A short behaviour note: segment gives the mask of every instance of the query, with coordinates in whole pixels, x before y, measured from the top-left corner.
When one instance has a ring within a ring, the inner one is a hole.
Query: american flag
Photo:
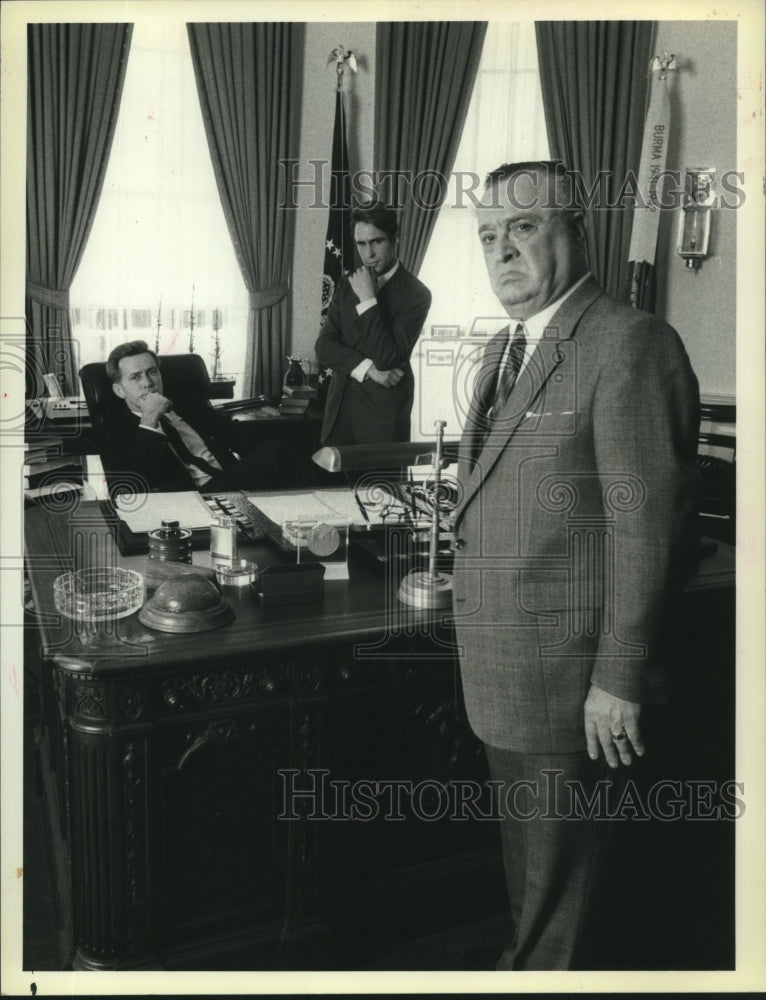
[[[323,322],[337,285],[344,273],[354,268],[354,254],[351,229],[351,212],[349,192],[350,186],[348,156],[346,137],[346,120],[342,93],[339,88],[336,92],[336,102],[332,152],[330,202],[323,271],[321,317]]]

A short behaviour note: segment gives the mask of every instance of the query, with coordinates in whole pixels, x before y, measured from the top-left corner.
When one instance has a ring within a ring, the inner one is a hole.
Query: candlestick
[[[213,310],[214,351],[213,352],[213,379],[218,379],[220,376],[220,341],[219,337],[220,317],[220,312],[217,308]]]
[[[194,343],[194,328],[195,324],[194,307],[194,296],[195,286],[193,283],[192,287],[192,291],[190,315],[190,326],[189,349],[189,353],[193,353]]]
[[[155,354],[159,354],[159,343],[161,323],[161,307],[162,299],[160,295],[158,307],[157,324],[156,330],[155,347]]]

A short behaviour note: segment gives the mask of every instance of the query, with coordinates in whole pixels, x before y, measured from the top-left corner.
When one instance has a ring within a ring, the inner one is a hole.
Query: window
[[[114,345],[130,339],[143,339],[162,353],[182,353],[192,348],[203,357],[210,373],[236,377],[235,397],[242,395],[246,339],[248,298],[225,221],[211,164],[184,23],[143,22],[135,24],[119,115],[104,186],[91,234],[70,292],[74,340],[80,366],[91,361],[104,360]],[[217,324],[220,355],[216,365],[214,328]]]
[[[419,277],[431,290],[433,299],[422,337],[413,353],[412,363],[415,374],[415,401],[412,424],[413,440],[432,439],[436,420],[447,420],[446,438],[459,438],[467,410],[476,367],[486,340],[507,317],[490,288],[478,239],[471,199],[465,192],[471,188],[470,175],[478,174],[482,182],[475,189],[476,198],[480,194],[485,174],[502,163],[550,157],[540,87],[534,22],[490,22],[487,32],[479,69],[445,204],[440,211]]]

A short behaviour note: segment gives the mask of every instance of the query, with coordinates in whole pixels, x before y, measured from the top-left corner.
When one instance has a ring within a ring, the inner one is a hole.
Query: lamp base
[[[420,608],[446,608],[451,606],[452,600],[452,576],[441,572],[432,574],[427,571],[412,571],[402,580],[398,592],[398,599],[409,606]]]

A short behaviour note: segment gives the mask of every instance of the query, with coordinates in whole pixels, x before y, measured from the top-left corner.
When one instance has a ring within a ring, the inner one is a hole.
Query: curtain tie
[[[26,282],[26,294],[31,298],[47,307],[65,310],[69,310],[69,290],[53,289],[38,285],[28,280]]]
[[[249,307],[259,310],[269,308],[277,304],[287,295],[288,287],[286,283],[282,283],[265,289],[255,291],[249,293]]]

